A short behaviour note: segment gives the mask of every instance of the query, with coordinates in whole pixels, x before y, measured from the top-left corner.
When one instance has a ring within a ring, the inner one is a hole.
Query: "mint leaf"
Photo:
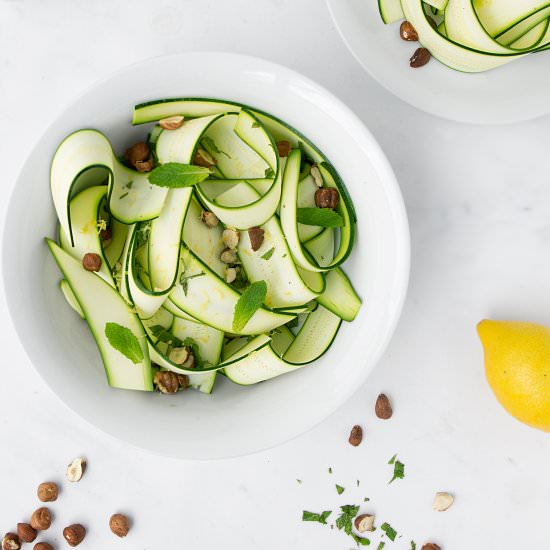
[[[370,545],[370,539],[363,537],[357,536],[359,535],[352,534],[352,536],[355,541],[358,545],[366,546]]]
[[[144,358],[143,352],[138,339],[130,329],[113,322],[108,322],[105,326],[105,334],[111,346],[121,353],[135,364],[140,363]]]
[[[388,465],[389,464],[391,465],[395,463],[395,459],[397,458],[397,454],[396,454],[388,461]]]
[[[181,188],[195,185],[206,179],[211,173],[209,168],[185,164],[170,162],[171,163],[162,164],[153,169],[149,174],[148,179],[151,184],[162,187],[173,188]]]
[[[275,248],[273,247],[262,255],[261,258],[265,260],[269,260],[272,256],[275,250]]]
[[[353,520],[357,514],[359,510],[359,506],[347,505],[340,507],[342,513],[336,520],[336,527],[340,530],[344,529],[346,534],[351,535],[352,533]]]
[[[271,167],[268,167],[265,171],[265,178],[273,178],[275,175],[275,173]]]
[[[183,343],[181,340],[174,335],[161,325],[154,325],[149,328],[149,331],[156,337],[158,341],[171,345],[174,347],[181,347]]]
[[[267,285],[265,281],[261,280],[253,283],[246,289],[240,297],[235,307],[233,322],[233,331],[238,332],[242,331],[247,323],[257,310],[262,306],[266,296],[267,290]]]
[[[303,511],[302,521],[306,521],[317,522],[323,524],[327,524],[327,518],[331,515],[332,511],[325,511],[320,514],[307,511]]]
[[[403,479],[405,476],[405,467],[403,463],[399,461],[394,459],[394,469],[393,476],[389,483],[390,484],[397,479]]]
[[[337,484],[335,486],[338,494],[341,495],[345,490],[345,488]]]
[[[204,368],[207,364],[202,358],[200,352],[199,347],[197,343],[193,338],[188,337],[183,340],[182,345],[190,349],[194,356],[195,362],[195,368]]]
[[[312,225],[324,227],[342,227],[344,224],[342,216],[331,209],[327,208],[320,208],[314,207],[310,208],[297,208],[297,222],[307,225]]]
[[[386,523],[385,523],[380,526],[381,530],[385,532],[388,537],[392,542],[395,540],[397,533],[395,529],[392,528],[390,524]]]

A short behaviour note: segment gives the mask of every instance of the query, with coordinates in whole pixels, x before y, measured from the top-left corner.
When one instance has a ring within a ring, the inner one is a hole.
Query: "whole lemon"
[[[550,329],[539,324],[524,322],[483,320],[479,323],[477,329],[485,352],[485,373],[490,386],[501,405],[514,417],[527,425],[550,432]]]

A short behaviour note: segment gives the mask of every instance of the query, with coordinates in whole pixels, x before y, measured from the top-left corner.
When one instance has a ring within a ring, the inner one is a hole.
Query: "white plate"
[[[343,403],[363,382],[386,347],[399,316],[406,291],[409,265],[408,227],[402,199],[390,166],[371,134],[348,108],[317,84],[288,69],[259,59],[224,53],[186,53],[148,60],[120,71],[89,90],[68,108],[44,134],[30,155],[17,182],[8,210],[3,248],[3,272],[6,295],[13,321],[22,343],[38,372],[62,401],[87,421],[117,438],[161,454],[185,458],[218,458],[247,454],[285,442],[316,425]],[[46,248],[43,237],[56,235],[56,220],[49,191],[49,164],[58,143],[70,132],[83,127],[95,127],[106,133],[118,151],[146,135],[146,127],[131,128],[132,105],[148,99],[185,96],[214,97],[240,101],[277,115],[309,136],[331,159],[347,184],[358,213],[358,241],[346,268],[365,303],[356,321],[345,325],[330,350],[317,364],[254,387],[240,387],[221,377],[211,396],[189,391],[172,396],[113,390],[107,384],[98,352],[85,323],[79,320],[66,304],[57,287],[61,275]]]
[[[418,43],[403,41],[399,36],[399,23],[386,25],[381,21],[376,0],[327,0],[330,12],[341,35],[350,50],[372,77],[402,100],[426,112],[462,122],[479,123],[506,123],[522,121],[550,113],[550,51],[532,55],[491,71],[479,74],[468,74],[451,70],[433,59],[424,67],[417,69],[410,68],[408,62]]]

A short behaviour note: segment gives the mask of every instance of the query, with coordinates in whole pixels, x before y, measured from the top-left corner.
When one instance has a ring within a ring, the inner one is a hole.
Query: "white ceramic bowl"
[[[65,111],[40,139],[24,166],[9,204],[3,248],[3,272],[6,295],[13,321],[23,345],[38,372],[66,405],[93,425],[119,439],[160,454],[193,459],[221,458],[251,453],[280,444],[313,427],[340,406],[363,383],[387,345],[396,324],[406,292],[409,266],[409,241],[407,221],[401,195],[390,166],[373,137],[351,111],[321,86],[286,68],[260,59],[225,53],[187,53],[151,59],[122,70],[90,89]],[[49,167],[53,152],[65,135],[81,127],[94,127],[106,133],[118,151],[144,136],[145,128],[130,126],[133,105],[148,99],[185,96],[212,97],[236,100],[271,112],[302,131],[328,155],[346,182],[358,212],[358,241],[346,269],[365,303],[355,323],[345,323],[329,352],[313,365],[277,379],[251,387],[239,387],[220,376],[212,396],[190,391],[173,396],[114,390],[107,385],[99,354],[85,323],[78,320],[57,289],[60,274],[46,248],[42,237],[56,235],[56,220],[49,190]]]

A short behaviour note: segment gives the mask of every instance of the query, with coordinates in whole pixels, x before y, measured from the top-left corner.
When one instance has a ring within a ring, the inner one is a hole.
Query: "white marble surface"
[[[280,448],[242,459],[207,463],[188,463],[156,457],[125,446],[92,429],[59,403],[35,372],[19,346],[2,302],[3,381],[0,385],[0,488],[0,531],[11,529],[35,507],[34,487],[45,478],[62,479],[65,464],[75,455],[86,454],[91,465],[83,483],[67,487],[55,507],[56,521],[50,535],[56,541],[63,526],[77,520],[89,526],[89,536],[81,548],[188,549],[346,550],[354,545],[338,531],[300,521],[302,509],[323,510],[371,497],[363,509],[390,523],[403,535],[384,549],[409,549],[409,540],[438,542],[444,550],[484,550],[541,549],[549,547],[550,438],[510,419],[496,403],[483,377],[481,349],[475,333],[475,322],[486,316],[524,319],[550,323],[550,186],[547,167],[549,118],[507,127],[475,127],[448,122],[420,113],[387,94],[363,72],[339,40],[322,0],[120,0],[116,2],[93,0],[0,0],[0,111],[4,136],[0,143],[0,156],[3,160],[2,184],[7,195],[31,146],[50,121],[85,87],[120,67],[148,56],[183,50],[226,50],[255,54],[290,66],[321,82],[350,105],[379,139],[398,175],[407,205],[412,230],[412,268],[410,290],[400,325],[386,355],[368,381],[341,410],[310,433]],[[116,541],[105,526],[108,516],[119,509],[135,517],[135,528],[126,540]],[[392,396],[396,415],[385,423],[373,417],[373,400],[380,390]],[[432,495],[439,489],[455,493],[456,505],[443,515],[431,511]],[[395,452],[406,465],[407,477],[388,486],[390,471],[387,461]],[[355,450],[346,443],[350,427],[361,422],[366,432],[364,443]],[[348,488],[342,497],[335,494],[335,481]]]

